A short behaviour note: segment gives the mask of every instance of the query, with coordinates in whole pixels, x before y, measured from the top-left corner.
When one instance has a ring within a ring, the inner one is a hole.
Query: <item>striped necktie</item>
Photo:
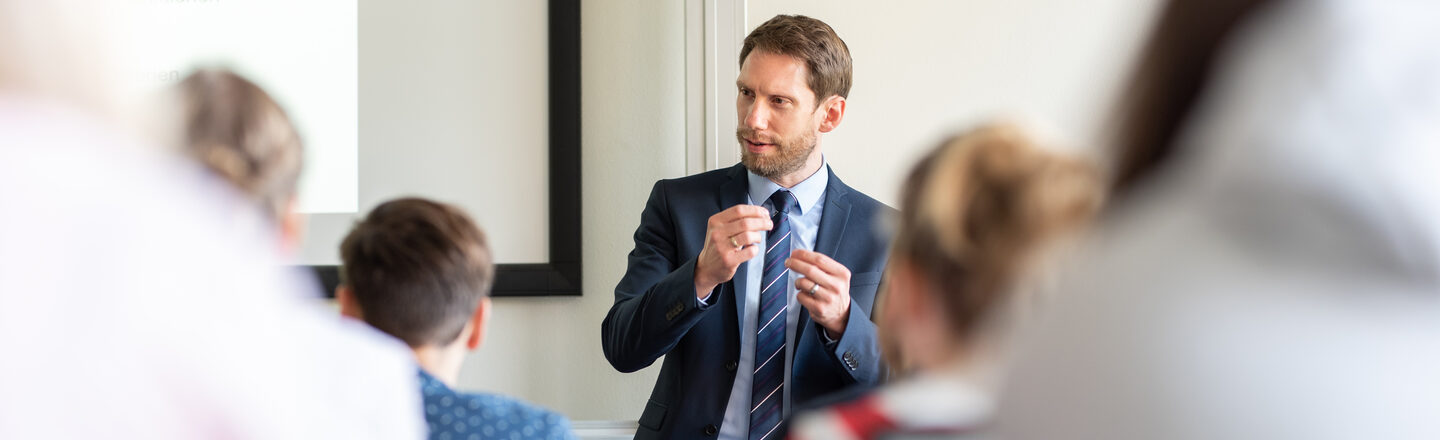
[[[750,415],[749,440],[760,440],[772,438],[782,421],[783,405],[785,335],[789,282],[789,273],[784,264],[790,253],[791,233],[793,229],[787,217],[788,212],[798,209],[798,203],[790,192],[782,189],[775,192],[769,199],[775,210],[772,220],[774,227],[767,235],[766,247],[760,297],[759,317],[755,348],[756,367],[752,377],[752,409]]]

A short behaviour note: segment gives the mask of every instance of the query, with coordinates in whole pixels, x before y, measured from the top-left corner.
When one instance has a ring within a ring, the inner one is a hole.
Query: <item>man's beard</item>
[[[737,140],[741,146],[741,162],[750,172],[768,179],[774,179],[792,173],[801,169],[816,146],[816,135],[812,132],[806,132],[794,138],[786,139],[774,139],[772,144],[776,150],[764,156],[750,152],[746,138],[762,141],[772,141],[768,139],[758,139],[754,131],[744,126],[737,128]]]

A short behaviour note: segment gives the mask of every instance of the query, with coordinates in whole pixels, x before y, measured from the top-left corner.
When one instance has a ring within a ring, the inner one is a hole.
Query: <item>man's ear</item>
[[[466,347],[470,350],[474,350],[478,348],[484,339],[485,327],[489,320],[491,309],[491,300],[488,296],[481,299],[471,319],[470,325],[472,329],[466,342]]]
[[[819,131],[823,133],[827,133],[833,131],[841,122],[845,113],[846,103],[846,98],[837,95],[833,95],[822,102],[818,111],[823,112],[820,124]]]
[[[340,310],[341,315],[358,320],[363,320],[363,315],[359,307],[358,302],[354,296],[353,290],[348,285],[341,285],[336,288],[335,297]]]

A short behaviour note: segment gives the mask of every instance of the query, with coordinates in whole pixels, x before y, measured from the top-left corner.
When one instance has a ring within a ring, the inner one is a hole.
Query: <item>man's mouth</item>
[[[746,147],[749,152],[756,154],[763,152],[770,148],[775,144],[759,142],[746,138],[744,141]]]

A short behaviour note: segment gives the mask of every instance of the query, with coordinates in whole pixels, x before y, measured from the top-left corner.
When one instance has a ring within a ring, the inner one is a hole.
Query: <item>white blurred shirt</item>
[[[1000,439],[1440,439],[1440,269],[1440,50],[1439,6],[1434,2],[1284,1],[1248,23],[1222,57],[1212,85],[1183,132],[1179,160],[1131,205],[1110,220],[1083,255],[1087,262],[1056,298],[1051,322],[1037,330],[1001,396]]]
[[[122,138],[77,114],[0,95],[0,354],[0,438],[243,439],[417,439],[425,436],[414,363],[404,346],[360,324],[346,323],[333,313],[319,309],[309,279],[283,269],[275,253],[275,235],[224,185],[188,162],[116,140]]]

